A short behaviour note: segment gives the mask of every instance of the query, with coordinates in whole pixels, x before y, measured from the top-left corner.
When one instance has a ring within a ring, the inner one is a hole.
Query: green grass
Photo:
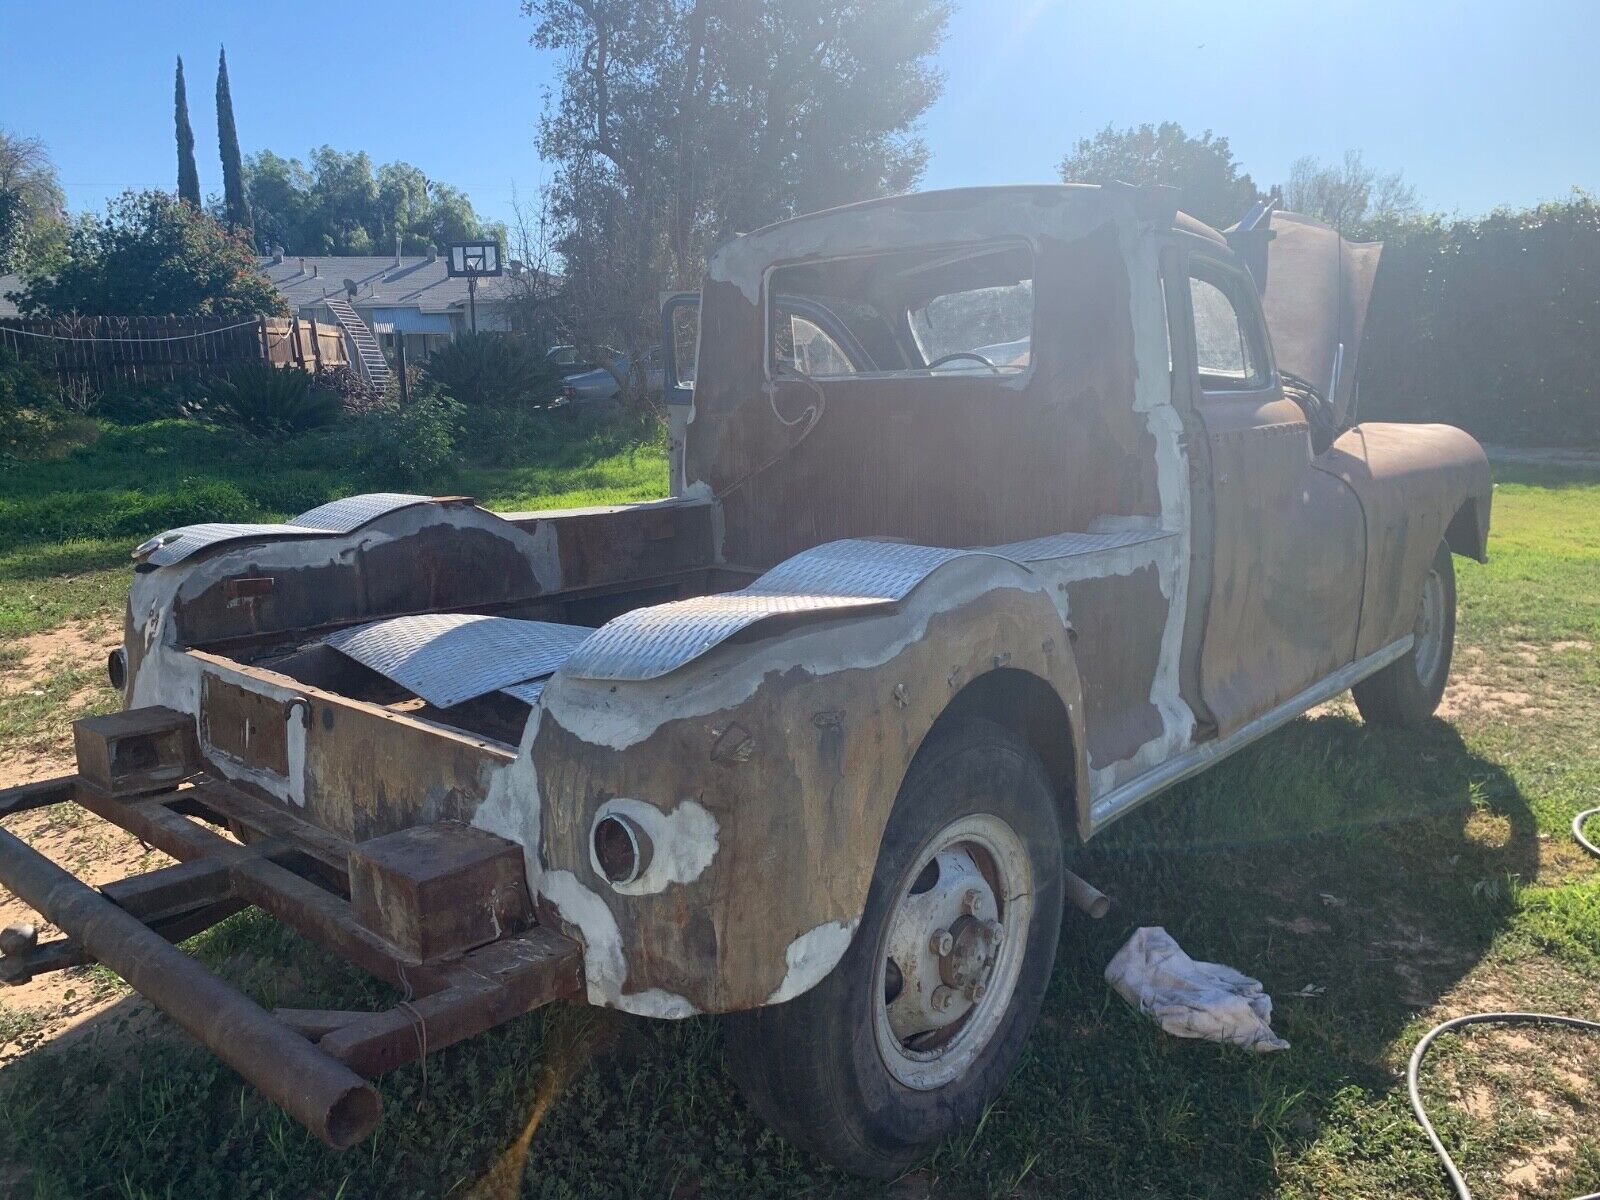
[[[1484,691],[1484,704],[1410,734],[1365,726],[1346,702],[1290,726],[1141,810],[1076,855],[1075,867],[1116,899],[1104,922],[1069,915],[1040,1025],[1009,1086],[978,1129],[943,1146],[891,1195],[954,1197],[1447,1197],[1441,1173],[1407,1109],[1400,1072],[1416,1038],[1447,1011],[1524,1006],[1600,1015],[1600,872],[1570,844],[1569,819],[1600,796],[1600,491],[1594,477],[1517,466],[1499,471],[1489,566],[1457,560],[1461,609],[1456,678]],[[386,1116],[375,1137],[343,1155],[330,1152],[182,1037],[150,1037],[123,1049],[112,1031],[68,1051],[33,1054],[0,1072],[0,1165],[13,1195],[40,1197],[501,1195],[482,1181],[519,1173],[505,1156],[547,1089],[554,1098],[530,1142],[518,1194],[529,1197],[879,1196],[885,1189],[840,1176],[773,1137],[743,1106],[726,1075],[717,1022],[658,1023],[576,1007],[533,1014],[382,1080]],[[1564,1133],[1570,1148],[1551,1162],[1537,1194],[1559,1197],[1600,1188],[1599,1083],[1586,1092],[1559,1070],[1600,1081],[1600,1040],[1524,1031],[1533,1049],[1515,1049],[1492,1032],[1443,1041],[1429,1061],[1425,1090],[1441,1130],[1483,1199],[1514,1194],[1506,1177]],[[1117,946],[1139,925],[1165,925],[1190,952],[1258,975],[1276,1000],[1274,1023],[1293,1048],[1266,1057],[1167,1037],[1108,992],[1100,973]],[[387,991],[264,916],[244,914],[196,939],[195,952],[263,1003],[315,1008],[393,1003]],[[91,608],[118,586],[100,544],[39,541],[0,557],[6,601],[26,582],[35,605],[5,619],[36,627]],[[464,474],[472,492],[503,508],[627,496],[659,476],[643,455]],[[252,498],[250,480],[217,473]]]
[[[386,479],[341,463],[348,450],[330,433],[309,434],[277,446],[251,442],[230,431],[192,421],[167,420],[131,427],[105,425],[96,441],[50,461],[0,463],[0,643],[110,611],[119,619],[129,579],[128,554],[141,540],[170,527],[200,521],[278,521],[345,494],[383,490],[472,495],[489,508],[503,510],[592,506],[661,497],[668,491],[666,460],[659,439],[640,441],[628,431],[579,414],[575,419],[516,424],[510,453],[520,464],[513,467],[474,466],[469,463],[417,484]],[[494,447],[503,462],[507,448]]]

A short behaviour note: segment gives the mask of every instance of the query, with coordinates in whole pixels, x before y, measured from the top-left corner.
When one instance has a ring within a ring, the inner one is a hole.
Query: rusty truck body
[[[1433,712],[1448,673],[1454,616],[1452,553],[1484,559],[1491,485],[1481,448],[1458,429],[1355,421],[1355,361],[1378,250],[1265,206],[1225,236],[1177,212],[1166,189],[1041,185],[920,193],[801,217],[728,241],[713,256],[698,302],[698,346],[668,329],[674,495],[659,502],[577,511],[491,514],[467,499],[382,494],[337,501],[280,526],[187,526],[139,547],[123,646],[111,664],[126,710],[77,723],[77,774],[3,794],[0,812],[74,800],[181,861],[96,890],[0,833],[0,877],[63,932],[52,941],[13,927],[0,971],[9,981],[92,959],[105,963],[330,1144],[352,1144],[380,1119],[372,1076],[555,999],[663,1018],[728,1013],[732,1069],[756,1108],[783,1132],[850,1170],[891,1173],[980,1112],[999,1089],[1038,1012],[1066,904],[1095,909],[1097,893],[1063,867],[1063,853],[1169,786],[1352,686],[1367,719],[1414,724]],[[247,905],[259,906],[403,992],[385,1012],[262,1011],[172,944]]]

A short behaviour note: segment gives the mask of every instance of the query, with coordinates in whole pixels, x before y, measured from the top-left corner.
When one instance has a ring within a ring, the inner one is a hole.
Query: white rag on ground
[[[1115,991],[1136,1008],[1157,1020],[1164,1031],[1175,1036],[1223,1042],[1262,1052],[1288,1048],[1288,1043],[1274,1034],[1269,1025],[1273,1003],[1260,982],[1224,965],[1193,960],[1162,927],[1139,928],[1109,963],[1104,975]]]

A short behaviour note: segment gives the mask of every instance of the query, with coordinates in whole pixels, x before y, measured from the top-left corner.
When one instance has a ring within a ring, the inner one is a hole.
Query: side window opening
[[[1259,342],[1250,325],[1248,316],[1242,316],[1225,290],[1205,278],[1190,276],[1191,304],[1194,319],[1196,360],[1203,387],[1210,390],[1242,390],[1263,386],[1267,380]]]
[[[670,308],[667,335],[670,340],[675,378],[668,382],[680,388],[692,388],[697,372],[697,361],[700,307],[697,299],[694,303],[673,302]]]
[[[907,313],[909,326],[923,360],[930,364],[949,357],[949,367],[970,370],[983,368],[983,359],[998,366],[1025,368],[1031,359],[1032,279],[1009,285],[979,288],[941,294]]]
[[[769,366],[772,370],[797,369],[815,377],[970,374],[984,377],[1021,374],[1030,366],[1033,317],[1032,254],[1026,243],[929,248],[799,264],[773,270],[768,283]]]
[[[858,370],[846,351],[816,321],[792,312],[784,315],[780,309],[780,321],[774,333],[774,352],[777,362],[783,366],[791,366],[813,377],[830,377],[857,374]]]

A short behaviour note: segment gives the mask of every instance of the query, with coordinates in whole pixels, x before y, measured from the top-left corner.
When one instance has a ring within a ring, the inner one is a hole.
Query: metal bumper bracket
[[[391,1070],[551,1001],[581,994],[582,956],[578,943],[539,925],[520,927],[484,945],[420,959],[417,944],[403,949],[359,919],[350,902],[349,856],[357,847],[223,781],[202,775],[165,791],[119,797],[72,776],[0,791],[0,817],[71,800],[180,860],[176,864],[93,889],[7,831],[0,830],[0,880],[66,935],[40,945],[31,930],[15,927],[0,939],[0,982],[21,983],[39,973],[97,961],[109,967],[216,1055],[328,1144],[343,1149],[371,1133],[382,1111],[378,1092],[365,1078]],[[299,1009],[269,1013],[174,944],[253,904],[404,993],[407,999],[386,1011],[307,1014]],[[241,840],[225,837],[215,826],[229,827]]]

